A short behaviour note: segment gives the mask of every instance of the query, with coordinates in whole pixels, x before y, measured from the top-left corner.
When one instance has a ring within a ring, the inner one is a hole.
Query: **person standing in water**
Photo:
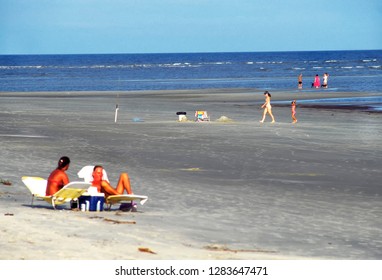
[[[276,122],[275,121],[274,117],[272,113],[272,108],[270,103],[271,99],[271,94],[267,91],[264,92],[265,99],[265,103],[260,107],[264,109],[263,114],[262,120],[259,122],[263,123],[265,119],[267,113],[271,116],[272,120],[272,123]]]
[[[298,77],[298,89],[302,89],[302,73],[300,73],[300,75]]]
[[[316,74],[314,81],[312,84],[312,87],[319,88],[320,88],[320,78],[318,74]]]
[[[323,78],[322,86],[320,87],[327,88],[328,88],[328,79],[329,75],[328,73],[324,73]]]

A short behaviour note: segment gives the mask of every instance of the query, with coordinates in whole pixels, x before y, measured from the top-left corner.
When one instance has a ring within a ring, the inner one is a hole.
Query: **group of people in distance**
[[[275,119],[272,112],[271,99],[271,94],[267,91],[264,92],[265,99],[265,103],[260,107],[264,109],[262,118],[259,122],[263,123],[265,119],[267,114],[269,114],[272,120],[271,123],[275,123]],[[293,100],[291,103],[291,113],[292,123],[296,123],[297,122],[296,113],[296,100]]]
[[[313,81],[311,87],[314,88],[320,88],[320,87],[324,88],[328,88],[328,81],[329,75],[328,73],[324,73],[322,79],[322,85],[321,82],[319,75],[317,73]],[[298,77],[298,89],[302,89],[302,72]]]
[[[129,174],[125,173],[121,173],[116,187],[111,186],[109,182],[103,178],[103,167],[99,165],[96,165],[93,170],[92,174],[93,180],[91,183],[93,187],[97,187],[98,193],[104,193],[106,197],[110,195],[116,195],[123,194],[125,190],[129,194],[133,194],[130,182]],[[70,161],[69,157],[64,156],[59,159],[58,164],[56,169],[52,171],[47,181],[46,196],[50,196],[53,195],[70,182],[66,171],[69,169]]]

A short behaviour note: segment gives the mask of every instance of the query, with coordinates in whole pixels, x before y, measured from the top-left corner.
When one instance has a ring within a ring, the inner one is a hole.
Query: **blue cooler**
[[[79,206],[82,212],[83,211],[103,211],[104,207],[105,197],[104,199],[104,194],[94,195],[85,194],[81,196],[80,196],[78,200],[79,200]]]

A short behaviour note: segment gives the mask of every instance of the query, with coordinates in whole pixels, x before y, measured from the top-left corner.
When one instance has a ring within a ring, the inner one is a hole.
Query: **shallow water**
[[[315,74],[322,76],[325,72],[329,73],[329,90],[334,91],[365,92],[381,91],[382,85],[382,50],[368,51],[327,51],[305,52],[264,52],[242,53],[187,53],[157,54],[113,54],[91,55],[4,55],[0,56],[0,91],[90,91],[145,90],[198,89],[227,88],[251,88],[273,90],[297,90],[297,76],[302,72],[304,90],[309,90]]]

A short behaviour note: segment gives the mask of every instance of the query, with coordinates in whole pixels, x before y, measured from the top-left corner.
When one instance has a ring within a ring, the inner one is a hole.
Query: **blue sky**
[[[333,50],[382,49],[382,0],[357,1],[353,0],[181,0],[0,0],[0,54],[73,54],[96,53],[147,53],[271,51]]]

